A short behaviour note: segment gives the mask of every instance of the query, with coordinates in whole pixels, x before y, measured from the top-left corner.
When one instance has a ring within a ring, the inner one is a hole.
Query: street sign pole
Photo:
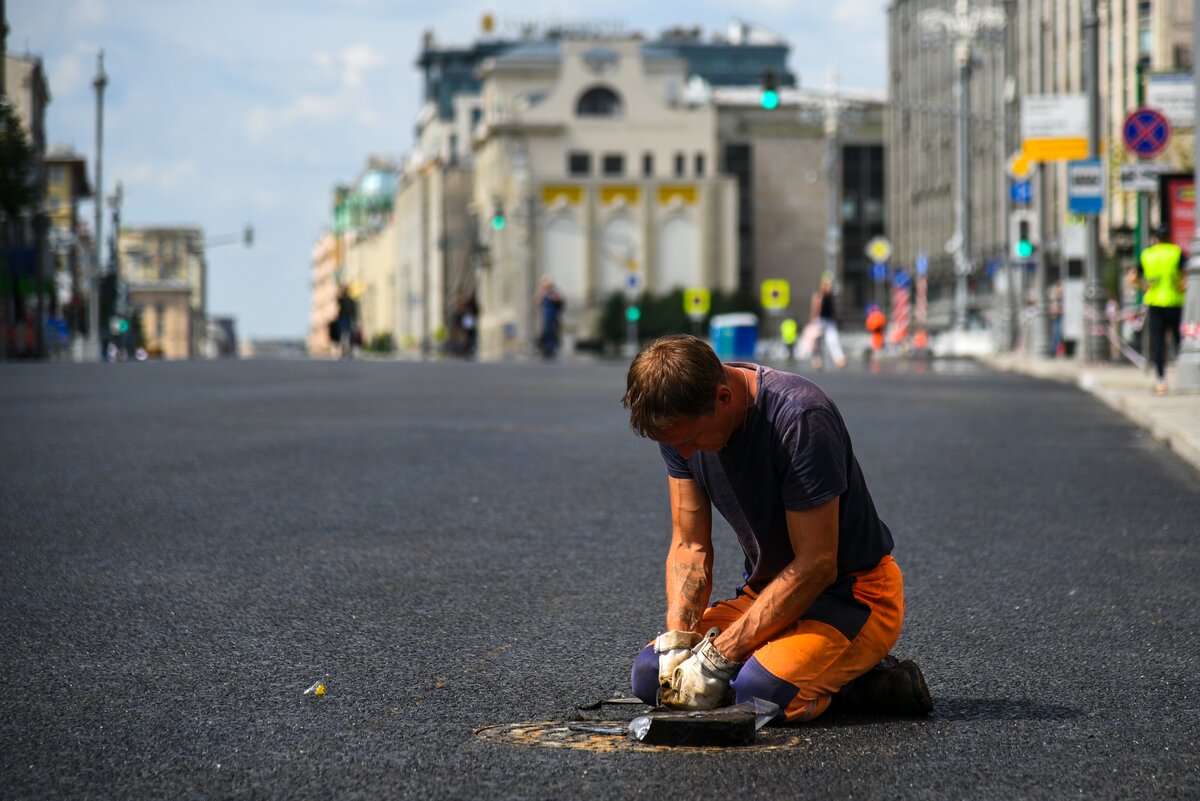
[[[1084,331],[1080,357],[1082,361],[1098,362],[1106,360],[1108,348],[1105,332],[1106,324],[1104,295],[1100,277],[1099,213],[1086,214],[1085,308]],[[1088,159],[1099,159],[1100,100],[1099,79],[1098,0],[1086,0],[1082,23],[1085,54],[1084,66],[1088,97]],[[1106,179],[1106,170],[1101,170],[1101,185]]]
[[[1187,265],[1187,276],[1188,282],[1182,316],[1182,337],[1178,365],[1177,390],[1187,392],[1200,392],[1200,226],[1194,236]],[[1200,156],[1200,138],[1195,144],[1194,161],[1194,186],[1200,186],[1200,161],[1195,157]],[[1193,58],[1193,80],[1196,90],[1196,96],[1200,98],[1200,58]],[[1193,53],[1200,53],[1200,24],[1193,24]],[[1200,0],[1193,0],[1193,19],[1200,22]]]

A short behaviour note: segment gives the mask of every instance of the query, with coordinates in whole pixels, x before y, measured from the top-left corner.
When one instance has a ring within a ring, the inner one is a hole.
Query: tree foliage
[[[16,217],[31,209],[37,201],[37,154],[25,134],[19,116],[11,103],[6,99],[0,99],[0,208],[8,217]]]
[[[637,302],[642,314],[638,322],[638,337],[640,341],[646,341],[663,335],[681,333],[694,333],[696,326],[683,310],[683,290],[678,289],[658,296],[647,292],[642,293]],[[614,345],[624,342],[626,337],[626,304],[624,292],[618,291],[610,294],[606,299],[600,323],[600,336],[607,343]],[[712,291],[711,315],[735,312],[759,312],[757,305],[749,292],[743,291],[722,292]],[[706,320],[703,333],[708,333]]]

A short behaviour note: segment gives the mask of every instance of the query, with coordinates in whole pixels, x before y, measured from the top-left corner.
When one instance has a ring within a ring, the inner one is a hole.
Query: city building
[[[609,25],[523,25],[515,38],[498,36],[487,18],[481,38],[466,47],[439,45],[427,31],[417,65],[423,70],[425,103],[418,114],[414,147],[394,174],[395,194],[371,201],[380,213],[352,221],[345,211],[371,195],[362,188],[372,165],[336,199],[331,229],[314,247],[309,346],[313,353],[329,352],[327,324],[335,313],[336,285],[344,281],[358,299],[364,339],[390,334],[401,352],[457,351],[470,340],[461,324],[478,308],[478,350],[488,358],[527,350],[540,329],[533,296],[543,275],[552,279],[566,299],[563,327],[565,349],[603,347],[601,327],[624,297],[662,298],[686,288],[703,287],[741,297],[753,309],[763,280],[785,278],[793,288],[786,316],[806,318],[809,295],[826,269],[837,275],[843,314],[860,319],[872,291],[863,245],[884,229],[882,96],[874,93],[800,89],[787,65],[789,46],[780,37],[741,21],[707,37],[699,28],[671,28],[652,40]],[[778,102],[763,103],[768,86]]]
[[[310,355],[333,355],[335,344],[329,334],[329,324],[337,316],[337,293],[338,239],[332,230],[325,230],[319,236],[312,249],[312,267],[310,291],[310,315],[306,349]]]
[[[888,58],[887,173],[887,236],[893,248],[892,266],[913,270],[920,264],[926,264],[928,284],[928,325],[933,329],[948,328],[953,322],[955,285],[957,277],[955,260],[958,96],[958,70],[954,42],[932,41],[920,22],[921,13],[932,8],[954,13],[956,0],[896,0],[888,6],[889,46]],[[1017,118],[1008,116],[1015,106],[1005,98],[1005,41],[981,35],[973,48],[969,98],[970,252],[965,254],[972,270],[968,278],[971,302],[967,312],[969,326],[979,325],[993,290],[987,276],[1007,260],[1009,179],[1004,168],[1015,145]],[[1007,8],[1011,3],[972,0],[970,8]]]
[[[81,343],[87,336],[86,298],[90,295],[89,281],[93,256],[90,234],[79,214],[79,201],[93,197],[92,188],[87,175],[86,160],[70,148],[60,147],[51,150],[46,158],[46,203],[49,220],[49,241],[55,287],[53,308],[53,315],[61,324],[63,334]]]
[[[690,287],[736,289],[736,181],[717,172],[716,109],[708,102],[690,102],[686,95],[687,65],[675,52],[629,37],[529,42],[486,60],[481,67],[483,116],[474,134],[475,174],[473,201],[487,262],[479,272],[480,348],[484,354],[507,353],[535,340],[539,324],[534,298],[541,276],[550,277],[566,301],[562,327],[565,348],[600,341],[601,312],[608,297],[631,288],[659,294]]]
[[[1006,23],[999,34],[981,34],[974,44],[970,84],[971,264],[974,314],[999,322],[1012,312],[993,313],[1009,305],[990,296],[997,269],[1010,262],[1010,212],[1021,207],[1012,198],[1009,160],[1021,152],[1022,101],[1034,95],[1084,95],[1084,19],[1089,0],[970,0],[970,11],[993,8],[1003,12]],[[949,324],[954,260],[945,247],[954,234],[958,68],[952,43],[928,41],[919,17],[927,9],[956,12],[955,0],[894,0],[889,4],[888,227],[896,263],[910,266],[923,256],[930,267],[930,325]],[[1155,88],[1173,78],[1174,85],[1190,95],[1192,3],[1185,0],[1113,0],[1098,3],[1099,91],[1101,98],[1101,155],[1109,166],[1108,194],[1100,222],[1103,270],[1108,291],[1115,291],[1117,273],[1133,262],[1148,224],[1161,220],[1164,190],[1142,194],[1121,189],[1119,167],[1139,161],[1122,143],[1126,115],[1155,99]],[[1033,259],[1044,263],[1047,283],[1062,279],[1066,287],[1068,340],[1082,334],[1084,219],[1067,213],[1066,160],[1037,164],[1030,175],[1037,250]],[[1166,152],[1154,160],[1166,175],[1190,179],[1194,119],[1174,119],[1173,139]],[[1027,269],[1013,273],[1018,292],[1029,298],[1034,289]]]
[[[151,357],[170,359],[200,358],[207,354],[206,340],[209,323],[207,316],[207,268],[203,230],[196,227],[126,227],[121,229],[118,243],[121,280],[127,294],[127,305],[134,319],[140,321],[144,346]]]
[[[826,270],[836,278],[839,318],[848,323],[862,321],[867,303],[876,300],[865,249],[867,242],[885,231],[883,124],[886,104],[881,93],[840,89],[833,78],[824,90],[801,88],[780,90],[778,107],[763,109],[760,87],[715,87],[711,93],[717,112],[721,173],[736,178],[739,198],[737,217],[738,285],[755,293],[763,280],[784,279],[791,285],[790,304],[779,313],[803,321],[809,313],[809,298]]]
[[[0,213],[0,358],[44,357],[47,353],[44,322],[49,316],[54,297],[53,271],[47,237],[47,221],[41,210],[46,190],[45,157],[47,146],[45,127],[46,110],[51,98],[41,57],[4,53],[3,99],[15,113],[20,125],[20,134],[31,148],[34,191],[21,208]],[[17,133],[4,131],[6,137]]]

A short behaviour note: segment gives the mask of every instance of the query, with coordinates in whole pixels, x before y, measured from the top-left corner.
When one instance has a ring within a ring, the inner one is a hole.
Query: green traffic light
[[[626,310],[626,319],[630,322],[637,322],[641,316],[641,312],[639,307],[635,305],[631,305]]]
[[[492,217],[492,228],[496,231],[502,231],[506,226],[506,220],[504,216],[499,214]]]
[[[764,89],[760,100],[762,108],[768,110],[772,110],[778,107],[779,103],[779,96],[777,91],[770,89]]]
[[[1028,258],[1032,256],[1033,252],[1033,244],[1028,240],[1022,240],[1017,243],[1016,251],[1019,258]]]

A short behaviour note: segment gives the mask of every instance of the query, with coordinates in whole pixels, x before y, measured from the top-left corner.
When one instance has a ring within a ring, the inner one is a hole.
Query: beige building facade
[[[141,319],[144,345],[151,356],[172,359],[200,358],[205,354],[207,275],[203,230],[192,227],[140,227],[121,229],[118,242],[121,274],[128,287],[128,304]]]
[[[565,349],[597,338],[604,299],[629,288],[657,293],[695,286],[732,290],[737,286],[735,240],[736,184],[718,173],[716,110],[710,103],[687,103],[683,93],[687,65],[674,55],[658,52],[634,38],[532,42],[485,61],[480,70],[483,81],[481,124],[474,130],[475,179],[472,199],[485,258],[478,275],[481,353],[497,355],[520,350],[535,339],[539,325],[534,297],[540,277],[549,276],[567,301],[562,323]],[[498,215],[505,220],[502,230],[491,223]]]

